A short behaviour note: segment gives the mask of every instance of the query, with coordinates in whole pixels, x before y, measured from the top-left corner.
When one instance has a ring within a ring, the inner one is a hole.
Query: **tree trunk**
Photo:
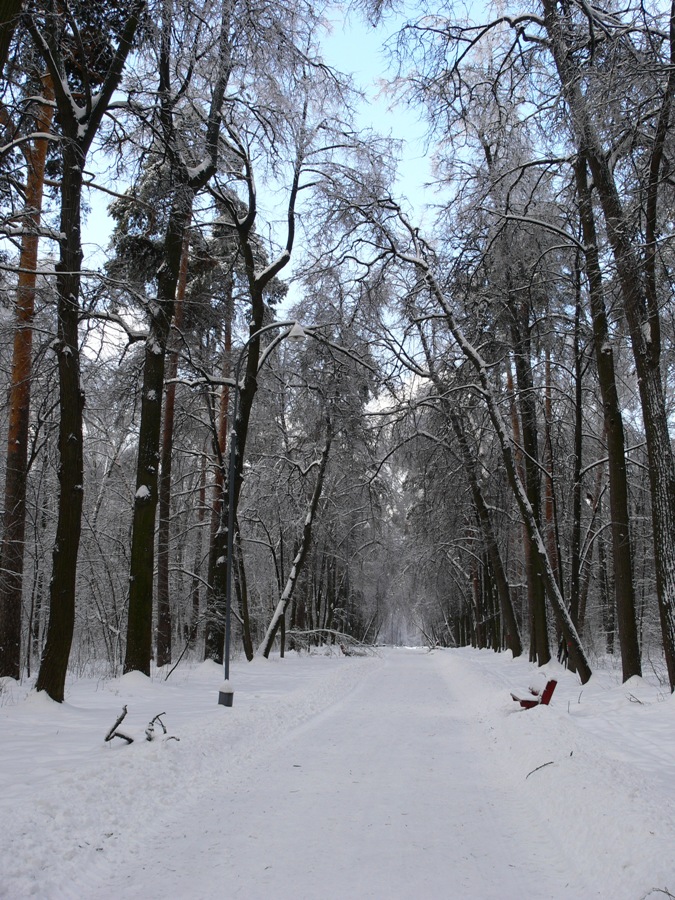
[[[510,302],[512,331],[517,390],[520,412],[524,457],[525,486],[527,495],[538,529],[541,521],[541,500],[537,416],[531,366],[531,351],[528,320],[529,308],[526,301],[512,298]],[[534,641],[535,658],[540,667],[551,660],[547,623],[544,581],[539,565],[539,555],[534,553],[527,573],[531,628]]]
[[[83,496],[83,441],[82,418],[84,396],[80,386],[80,355],[78,335],[80,277],[82,258],[80,227],[81,193],[85,154],[75,141],[64,141],[62,147],[63,161],[62,206],[60,229],[62,235],[60,259],[56,266],[58,295],[56,352],[58,359],[60,420],[59,425],[59,484],[58,515],[50,587],[49,621],[46,642],[35,690],[45,690],[53,700],[63,702],[65,681],[75,621],[75,591]]]
[[[613,352],[609,334],[591,197],[587,180],[586,161],[582,154],[576,164],[576,181],[579,200],[579,210],[585,247],[585,254],[597,371],[603,404],[604,422],[607,445],[610,494],[610,509],[615,598],[624,682],[634,675],[641,675],[641,661],[637,629],[632,549],[629,521],[628,482],[625,457],[625,443],[622,416],[616,384]]]
[[[11,383],[9,395],[9,414],[5,479],[3,535],[0,551],[0,675],[19,679],[21,668],[21,623],[26,505],[26,490],[32,368],[32,342],[39,238],[38,233],[41,216],[48,139],[36,139],[33,147],[23,150],[27,168],[24,221],[21,242],[16,302],[16,327],[14,332]],[[45,103],[41,104],[35,127],[38,132],[47,133],[51,127],[54,94],[50,77],[46,75],[43,79]]]
[[[570,598],[569,603],[570,615],[576,628],[579,629],[579,608],[581,541],[581,512],[583,425],[582,402],[582,363],[579,336],[581,307],[579,271],[577,266],[575,314],[573,347],[574,351],[574,442],[573,461],[571,554],[570,565]]]
[[[219,199],[231,217],[233,227],[237,233],[240,251],[244,265],[251,308],[246,364],[243,385],[238,385],[238,410],[236,420],[230,424],[232,431],[236,432],[234,470],[234,485],[231,497],[229,483],[223,498],[221,520],[218,531],[225,548],[227,539],[227,522],[224,517],[231,503],[235,519],[242,482],[246,444],[250,419],[257,388],[257,380],[261,349],[260,332],[265,324],[265,290],[275,277],[290,262],[295,238],[295,207],[299,189],[303,158],[301,149],[297,158],[287,208],[287,236],[286,245],[273,263],[260,272],[257,263],[257,241],[254,234],[257,212],[257,198],[252,159],[242,159],[248,191],[246,216],[240,218],[240,207],[227,195],[219,195]],[[212,608],[217,611],[224,606],[226,600],[227,570],[228,562],[227,553],[219,553],[215,558],[212,578],[209,583],[212,597]],[[206,655],[215,647],[222,657],[219,634],[214,634],[210,643],[207,630]]]
[[[506,373],[507,389],[510,399],[509,408],[514,447],[514,462],[520,481],[524,483],[525,479],[522,446],[522,436],[520,430],[520,422],[516,402],[516,395],[511,366],[508,356],[506,362]],[[533,554],[532,545],[528,530],[523,522],[521,526],[522,536],[522,550],[523,564],[526,582],[528,578],[528,574],[532,569],[532,558]],[[529,662],[536,662],[536,656],[535,633],[532,621],[533,613],[530,593],[528,589],[527,596],[527,615],[529,638]],[[521,611],[524,605],[521,598]]]
[[[61,185],[60,258],[56,266],[57,302],[57,344],[60,418],[59,427],[59,503],[50,592],[50,616],[44,653],[36,685],[37,690],[44,690],[56,701],[63,702],[67,667],[74,630],[77,560],[81,530],[83,494],[83,444],[82,415],[84,396],[81,390],[78,333],[82,252],[81,237],[81,205],[84,168],[87,153],[118,84],[135,35],[144,1],[136,0],[129,11],[118,45],[94,103],[80,106],[63,76],[65,68],[57,35],[44,36],[32,16],[26,19],[26,26],[50,74],[64,138],[61,142],[63,172]],[[80,53],[81,69],[86,72],[88,60]]]
[[[170,596],[170,555],[171,479],[176,386],[175,382],[178,366],[178,352],[175,348],[170,351],[167,364],[163,430],[161,450],[159,485],[159,511],[157,565],[157,623],[156,656],[157,667],[161,667],[170,663],[172,654],[172,622]],[[186,229],[183,243],[176,297],[174,320],[174,328],[179,333],[182,328],[185,290],[186,286],[189,251],[189,234]]]
[[[489,559],[498,595],[506,645],[515,658],[522,654],[522,645],[511,597],[508,581],[487,505],[484,499],[477,476],[475,457],[471,454],[462,425],[456,413],[450,413],[451,424],[459,445],[464,469],[470,484],[473,500]]]
[[[592,573],[592,564],[593,550],[596,542],[600,543],[602,536],[602,528],[599,527],[596,535],[588,540],[587,547],[582,563],[579,606],[579,619],[578,632],[583,634],[586,619],[587,603]],[[593,529],[602,509],[603,471],[603,467],[598,465],[596,475],[596,480],[593,497],[588,499],[592,507],[592,514],[589,526],[589,531]]]
[[[136,482],[132,531],[127,637],[124,672],[136,670],[149,676],[152,653],[152,628],[155,528],[158,495],[162,400],[164,385],[166,353],[180,268],[185,231],[190,221],[193,191],[186,185],[177,191],[165,241],[164,263],[160,269],[158,281],[158,298],[153,308],[148,336],[145,347]]]
[[[190,633],[193,640],[196,634],[195,629],[199,626],[200,616],[200,575],[202,564],[203,530],[206,508],[206,453],[204,452],[201,458],[197,516],[197,523],[193,569],[193,574],[190,595]]]
[[[237,525],[235,536],[235,546],[236,550],[235,557],[237,577],[235,581],[237,593],[240,620],[242,635],[242,643],[246,659],[250,662],[254,656],[253,640],[251,633],[248,599],[248,590],[245,565],[239,530]]]
[[[473,556],[471,566],[472,570],[471,575],[471,586],[470,593],[472,605],[474,623],[473,634],[473,646],[482,649],[486,647],[485,613],[484,602],[480,577],[480,564],[479,559]]]
[[[152,652],[152,625],[155,516],[158,502],[158,474],[161,427],[161,412],[167,345],[174,308],[184,239],[191,217],[194,197],[208,182],[215,172],[218,159],[222,106],[231,68],[227,36],[230,23],[227,9],[223,7],[218,62],[205,132],[202,164],[194,168],[182,160],[175,139],[173,112],[171,41],[172,25],[167,11],[162,23],[159,74],[160,119],[172,162],[173,192],[161,263],[157,273],[158,296],[150,311],[150,328],[145,350],[137,467],[136,492],[133,517],[127,638],[124,672],[137,670],[149,675]]]
[[[604,536],[601,531],[598,537],[599,588],[605,638],[606,652],[611,655],[615,653],[616,607],[611,598],[608,583],[608,576]]]
[[[552,565],[557,574],[558,583],[562,588],[564,581],[560,548],[554,474],[554,459],[552,429],[552,419],[553,413],[552,392],[551,357],[549,346],[547,346],[545,364],[545,410],[544,417],[545,439],[544,444],[545,466],[546,470],[544,492],[544,520],[546,528],[547,546]]]
[[[227,495],[226,486],[229,409],[231,392],[229,385],[224,383],[220,393],[218,423],[212,422],[215,465],[207,581],[207,607],[204,658],[223,663],[225,631],[225,603],[224,580],[222,584],[222,591],[216,596],[216,567],[218,561],[227,555]],[[232,378],[232,322],[234,313],[233,284],[231,280],[227,283],[226,311],[224,325],[224,340],[222,374],[223,379]]]

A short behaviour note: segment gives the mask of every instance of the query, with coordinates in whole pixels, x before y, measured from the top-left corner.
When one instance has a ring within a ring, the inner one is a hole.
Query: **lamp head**
[[[307,335],[301,324],[297,321],[296,321],[286,336],[287,340],[297,341],[298,342],[306,338]]]

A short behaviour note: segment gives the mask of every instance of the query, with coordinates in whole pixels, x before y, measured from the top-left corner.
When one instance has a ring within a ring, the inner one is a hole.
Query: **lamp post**
[[[227,530],[225,638],[224,657],[224,682],[219,691],[218,704],[229,707],[233,705],[233,691],[230,681],[231,609],[233,549],[235,504],[234,499],[236,472],[237,434],[237,421],[240,390],[240,374],[242,363],[251,342],[267,331],[280,328],[289,327],[288,332],[280,338],[299,341],[307,337],[307,333],[298,321],[292,323],[288,322],[274,323],[264,326],[249,336],[239,354],[234,374],[234,394],[232,411],[228,469],[228,507]]]

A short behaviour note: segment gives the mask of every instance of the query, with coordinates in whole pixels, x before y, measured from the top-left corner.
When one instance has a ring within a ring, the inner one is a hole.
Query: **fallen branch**
[[[191,628],[184,645],[183,649],[175,663],[166,675],[165,680],[166,681],[176,669],[195,638],[197,633],[198,626],[201,622],[197,621]]]
[[[167,729],[160,717],[167,714],[164,712],[155,716],[150,722],[146,728],[145,733],[147,742],[154,740],[155,722],[158,722],[162,729],[164,735],[167,735]],[[168,736],[165,741],[174,740],[179,741],[180,739],[175,736]]]
[[[349,644],[343,643],[339,644],[340,649],[344,656],[349,657],[362,657],[375,655],[375,651],[370,647],[356,643]]]
[[[117,731],[118,727],[127,715],[127,706],[125,705],[121,714],[117,719],[105,738],[105,742],[109,742],[116,737],[121,738],[129,744],[133,743],[133,738],[121,732]]]
[[[539,770],[550,765],[554,765],[554,761],[549,761],[537,767],[529,772],[526,776],[526,781],[530,776],[530,775]]]
[[[627,696],[630,702],[639,704],[640,705],[644,705],[643,702],[636,697],[632,693],[628,693]]]
[[[328,636],[332,638],[336,647],[341,647],[344,643],[351,650],[344,655],[377,655],[377,649],[373,644],[365,643],[342,631],[336,629],[326,628],[316,628],[305,630],[300,630],[295,628],[286,631],[286,635],[287,639],[297,639],[301,638],[306,639],[315,636],[323,637]],[[307,649],[311,649],[307,640]],[[328,647],[330,645],[326,644],[324,646]]]
[[[166,727],[162,721],[161,717],[167,713],[163,712],[163,713],[157,715],[151,720],[146,728],[145,733],[147,741],[151,741],[154,739],[154,735],[155,727],[154,729],[155,722],[159,722],[164,734],[167,734],[167,730]]]
[[[122,732],[118,731],[118,727],[127,715],[127,706],[125,705],[120,715],[104,739],[107,743],[116,737],[121,738],[129,744],[134,743],[134,738]],[[167,714],[163,712],[154,717],[148,724],[145,730],[146,741],[150,741],[154,740],[155,734],[155,724],[158,722],[164,735],[167,735],[167,729],[161,717]],[[173,740],[179,741],[179,738],[174,736],[167,736],[164,741]]]

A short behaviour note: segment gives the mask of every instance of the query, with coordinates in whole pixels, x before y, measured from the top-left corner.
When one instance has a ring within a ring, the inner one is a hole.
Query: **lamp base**
[[[228,682],[225,682],[219,690],[218,704],[228,707],[233,707],[233,701],[234,691]]]

